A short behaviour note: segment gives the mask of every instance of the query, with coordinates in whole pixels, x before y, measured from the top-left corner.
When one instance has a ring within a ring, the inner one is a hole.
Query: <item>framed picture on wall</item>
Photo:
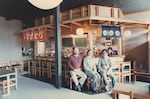
[[[105,40],[105,46],[112,46],[112,41],[110,40]]]

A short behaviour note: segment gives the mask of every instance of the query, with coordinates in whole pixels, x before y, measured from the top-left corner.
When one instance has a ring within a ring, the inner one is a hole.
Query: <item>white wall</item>
[[[0,17],[0,62],[5,62],[13,60],[21,60],[22,58],[22,52],[21,47],[22,45],[21,34],[17,33],[17,31],[21,30],[21,21],[17,20],[10,20],[8,21],[4,19],[6,18]]]
[[[148,41],[148,36],[147,38],[148,35],[147,30],[143,28],[138,28],[140,29],[132,29],[130,30],[132,34],[130,34],[132,35],[128,37],[124,37],[125,39],[125,51],[127,52],[131,50],[136,48],[137,47],[142,45]]]
[[[148,64],[148,44],[147,40],[148,42],[148,37],[147,37],[148,35],[147,30],[143,28],[139,28],[141,29],[134,29],[130,30],[132,33],[130,37],[125,37],[125,49],[126,57],[128,60],[132,59],[130,60],[135,60],[136,62],[136,71],[144,72],[148,72],[148,67],[149,69]]]
[[[142,11],[146,10],[150,10],[150,0],[115,0],[118,2],[120,1],[120,8],[122,9],[123,13],[129,13]]]
[[[148,11],[144,11],[130,14],[127,14],[123,17],[127,19],[128,19],[141,21],[144,22],[150,23],[150,10],[146,10]]]
[[[144,72],[150,72],[148,71],[149,67],[148,58],[149,57],[148,46],[148,29],[146,28],[137,28],[135,29],[129,29],[132,33],[130,37],[125,37],[125,50],[128,57],[132,59],[136,60],[137,71]],[[146,11],[145,11],[129,14],[125,15],[124,18],[132,20],[136,20],[147,23],[150,23],[150,10]]]

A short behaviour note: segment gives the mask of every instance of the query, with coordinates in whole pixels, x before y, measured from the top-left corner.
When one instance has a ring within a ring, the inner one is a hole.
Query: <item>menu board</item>
[[[87,42],[86,38],[75,38],[75,45],[78,47],[86,47]]]
[[[62,46],[65,47],[72,47],[73,45],[73,38],[62,38]]]

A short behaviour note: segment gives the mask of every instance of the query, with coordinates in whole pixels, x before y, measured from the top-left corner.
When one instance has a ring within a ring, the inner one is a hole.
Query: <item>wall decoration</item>
[[[102,26],[102,37],[107,38],[116,38],[121,37],[121,31],[120,26]]]

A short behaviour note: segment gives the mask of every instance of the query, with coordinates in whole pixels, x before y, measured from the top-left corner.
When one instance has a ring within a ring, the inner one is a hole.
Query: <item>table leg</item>
[[[10,79],[8,74],[7,79],[7,93],[10,94]]]
[[[119,99],[119,97],[118,93],[114,92],[112,92],[112,99]]]
[[[114,92],[112,92],[112,99],[116,99],[116,93]]]

